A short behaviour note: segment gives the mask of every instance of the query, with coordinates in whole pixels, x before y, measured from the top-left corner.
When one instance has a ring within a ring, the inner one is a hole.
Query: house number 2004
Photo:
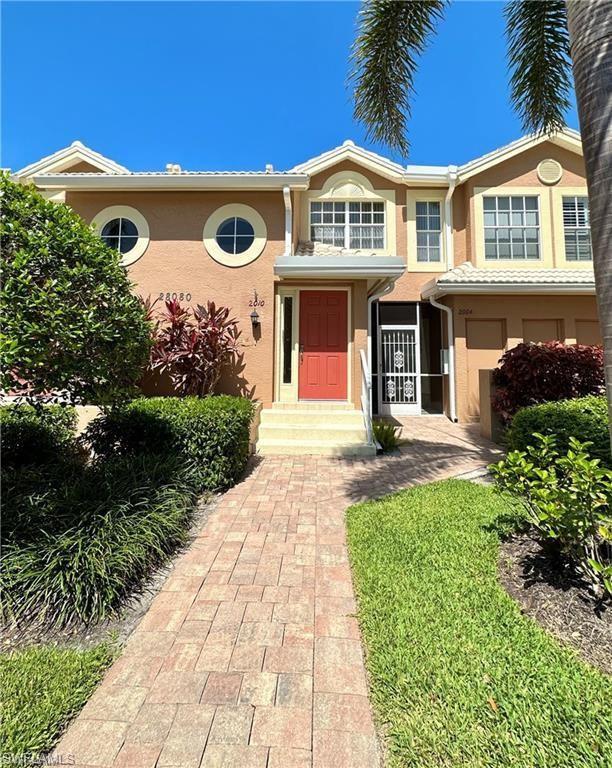
[[[159,292],[159,300],[163,300],[168,301],[172,300],[185,301],[191,301],[192,296],[190,292]]]

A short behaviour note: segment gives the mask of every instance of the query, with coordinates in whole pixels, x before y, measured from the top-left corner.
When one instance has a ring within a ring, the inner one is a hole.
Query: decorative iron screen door
[[[380,414],[399,415],[421,414],[420,391],[420,356],[418,326],[382,325],[379,329],[379,359],[380,363],[379,390],[379,410]]]

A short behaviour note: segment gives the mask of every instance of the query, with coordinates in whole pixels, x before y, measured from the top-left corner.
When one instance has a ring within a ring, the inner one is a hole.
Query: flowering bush
[[[571,560],[598,588],[612,598],[612,520],[610,502],[612,495],[612,471],[602,468],[598,459],[591,458],[588,451],[589,443],[582,443],[571,437],[566,455],[560,455],[554,436],[534,433],[535,444],[524,451],[511,451],[502,462],[489,466],[498,489],[518,499],[526,511],[529,523],[536,530],[543,547],[548,553],[556,556],[563,555]]]
[[[506,422],[522,407],[550,401],[564,400],[604,392],[603,348],[598,346],[566,345],[556,340],[542,343],[522,343],[506,352],[501,359],[501,366],[494,371],[493,379],[496,389],[492,405]]]
[[[154,342],[151,354],[150,369],[168,374],[177,392],[183,396],[191,395],[201,397],[213,393],[224,366],[231,362],[237,352],[239,333],[236,320],[230,317],[230,308],[215,305],[209,301],[206,306],[198,305],[195,309],[183,308],[177,300],[165,302],[166,312],[157,320],[153,334]],[[146,307],[150,315],[151,305]]]

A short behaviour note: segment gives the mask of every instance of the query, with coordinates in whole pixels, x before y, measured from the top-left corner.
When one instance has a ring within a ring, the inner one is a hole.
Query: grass
[[[0,700],[2,704],[2,716],[0,724],[0,739],[2,755],[21,755],[25,753],[41,753],[50,750],[68,722],[83,706],[100,680],[113,655],[111,648],[108,644],[101,644],[93,648],[85,650],[44,646],[36,646],[6,654],[0,655]]]
[[[448,768],[600,768],[612,765],[612,703],[610,679],[582,663],[572,651],[562,648],[521,611],[496,580],[499,538],[496,522],[508,514],[508,505],[490,488],[452,479],[405,491],[378,501],[355,505],[348,510],[348,536],[359,606],[359,618],[366,645],[372,699],[379,723],[387,735],[389,767]]]

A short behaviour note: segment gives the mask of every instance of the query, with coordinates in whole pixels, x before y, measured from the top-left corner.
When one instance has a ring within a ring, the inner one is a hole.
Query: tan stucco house
[[[238,369],[228,373],[222,385],[227,392],[247,394],[262,403],[260,451],[368,453],[371,449],[368,413],[396,415],[438,414],[463,422],[479,419],[479,370],[494,367],[503,351],[523,340],[601,343],[594,290],[585,171],[579,133],[567,129],[550,137],[526,137],[461,166],[403,166],[348,142],[281,173],[268,166],[261,172],[191,172],[169,163],[164,172],[132,172],[78,142],[15,173],[16,179],[33,182],[45,196],[71,205],[110,245],[119,249],[139,293],[194,304],[211,300],[230,306],[242,329],[242,357]]]

